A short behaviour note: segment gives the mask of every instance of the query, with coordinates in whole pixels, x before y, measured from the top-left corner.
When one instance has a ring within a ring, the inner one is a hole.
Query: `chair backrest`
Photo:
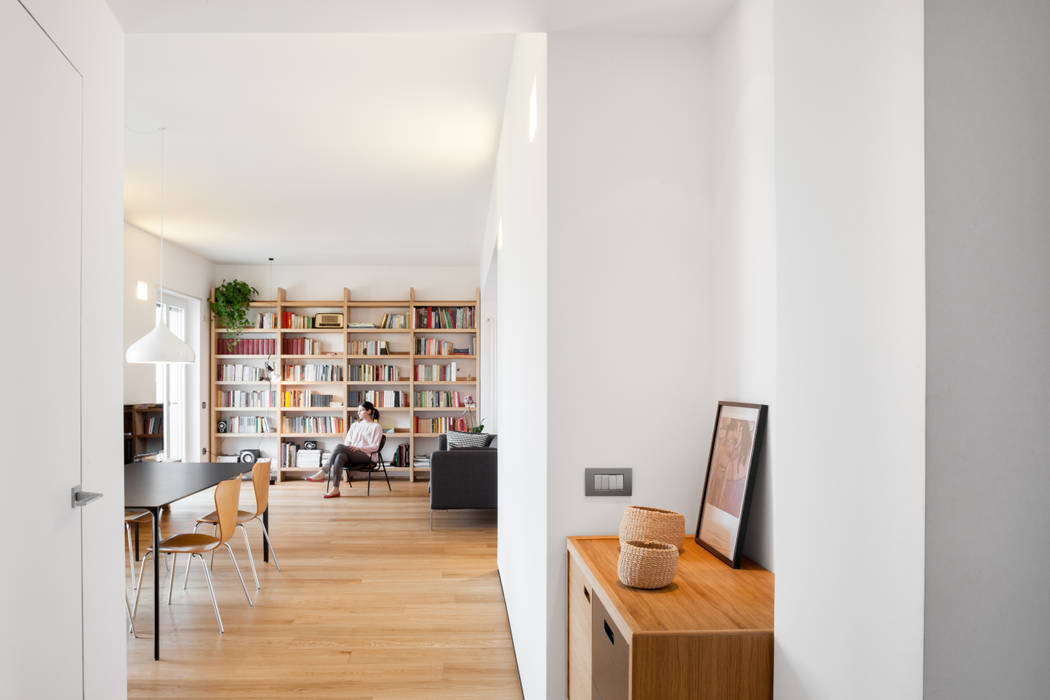
[[[233,536],[236,526],[241,480],[239,476],[232,479],[220,482],[215,489],[214,500],[219,526],[220,543],[224,544]]]
[[[262,514],[268,508],[268,493],[270,482],[270,462],[256,462],[253,467],[252,474],[252,478],[257,507],[256,512],[257,516]]]
[[[376,451],[377,453],[381,453],[385,446],[386,440],[386,434],[381,435],[381,440],[378,447]]]

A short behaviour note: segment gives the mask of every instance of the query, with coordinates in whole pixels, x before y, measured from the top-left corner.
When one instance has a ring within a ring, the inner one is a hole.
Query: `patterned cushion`
[[[494,438],[494,435],[482,433],[475,433],[455,431],[447,431],[446,436],[449,449],[474,448],[481,448],[488,447]]]

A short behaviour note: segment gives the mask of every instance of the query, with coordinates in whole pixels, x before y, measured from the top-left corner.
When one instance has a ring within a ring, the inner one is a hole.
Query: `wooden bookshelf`
[[[343,299],[289,300],[284,289],[278,287],[275,299],[251,301],[253,312],[276,313],[279,324],[285,311],[311,317],[316,313],[343,313],[344,328],[252,328],[242,331],[246,337],[275,338],[277,351],[271,355],[230,354],[218,353],[224,332],[212,319],[210,338],[210,404],[211,436],[209,450],[212,459],[223,452],[225,441],[233,441],[227,452],[235,454],[242,446],[234,441],[256,439],[261,450],[279,464],[282,443],[289,440],[342,438],[343,433],[305,433],[283,432],[283,414],[315,414],[342,418],[348,427],[357,407],[347,405],[348,391],[387,390],[405,391],[414,405],[416,390],[446,390],[459,386],[463,392],[479,398],[477,374],[480,362],[480,290],[476,290],[474,299],[448,300],[417,299],[413,287],[404,299],[371,300],[351,299],[350,289],[343,288]],[[415,432],[417,412],[426,418],[463,415],[464,407],[416,407],[412,405],[403,407],[378,406],[384,426],[396,425],[395,433],[387,433],[387,451],[406,440],[409,446],[409,465],[388,469],[408,474],[411,480],[430,470],[413,466],[417,448],[432,452],[441,433]],[[277,393],[322,386],[345,404],[339,407],[218,407],[218,392],[232,390],[259,391],[271,386]],[[331,363],[342,367],[343,379],[334,381],[217,381],[217,364],[243,364],[260,367],[267,361],[284,377],[284,367],[306,361],[315,364]],[[474,328],[416,328],[416,312],[427,307],[465,307],[474,308]],[[243,414],[270,417],[275,433],[218,433],[216,427],[221,416]],[[360,364],[394,364],[409,376],[387,381],[349,381],[350,366]],[[420,337],[444,339],[458,346],[473,339],[473,354],[415,355],[416,341]],[[418,381],[414,379],[417,360],[428,364],[455,362],[464,376],[454,381]],[[283,354],[284,341],[301,335],[320,341],[325,352],[318,354]],[[388,354],[369,355],[347,354],[350,341],[388,340],[392,351]],[[378,322],[383,313],[408,314],[409,328],[344,327],[351,322]],[[313,469],[278,466],[278,482],[286,475],[305,474]],[[476,403],[473,415],[480,416]],[[341,350],[327,350],[340,344]]]
[[[151,455],[164,450],[164,404],[150,404],[134,404],[124,405],[124,455],[126,463],[141,461],[144,456]],[[150,419],[156,419],[154,429],[159,426],[160,430],[148,431]]]

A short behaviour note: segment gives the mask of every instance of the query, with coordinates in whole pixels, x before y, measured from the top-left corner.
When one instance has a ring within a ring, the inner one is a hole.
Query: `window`
[[[165,404],[164,449],[167,460],[181,460],[185,458],[184,452],[186,443],[186,397],[187,381],[186,364],[157,364],[156,369],[156,402]],[[156,303],[156,322],[163,322],[165,306],[167,310],[167,326],[172,333],[182,340],[186,341],[186,310],[179,300],[166,300],[165,304]]]

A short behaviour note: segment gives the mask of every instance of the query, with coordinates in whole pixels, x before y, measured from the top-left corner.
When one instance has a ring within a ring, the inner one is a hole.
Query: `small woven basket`
[[[674,545],[665,543],[648,541],[629,541],[621,544],[618,565],[618,577],[620,582],[629,587],[648,589],[662,588],[670,584],[676,575],[678,567],[678,550]]]
[[[632,505],[626,508],[619,527],[619,537],[621,548],[624,542],[633,540],[662,542],[673,545],[679,551],[683,550],[683,545],[685,526],[684,516],[677,512],[650,507]]]

